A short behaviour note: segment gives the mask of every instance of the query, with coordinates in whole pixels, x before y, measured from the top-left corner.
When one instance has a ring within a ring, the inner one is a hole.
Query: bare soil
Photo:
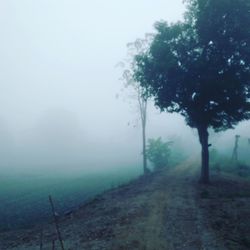
[[[198,183],[199,170],[197,161],[189,160],[170,170],[166,170],[143,177],[98,196],[67,216],[59,218],[60,227],[65,249],[70,250],[86,249],[131,250],[135,249],[146,250],[162,250],[166,249],[183,250],[211,250],[221,250],[225,249],[240,250],[250,249],[250,182],[242,178],[220,173],[212,174],[212,181],[210,185],[202,185]],[[55,249],[60,249],[53,224],[45,225],[29,229],[3,233],[0,234],[0,249],[26,249],[34,250],[40,248],[41,231],[43,231],[43,249],[52,249],[52,241],[55,240]]]

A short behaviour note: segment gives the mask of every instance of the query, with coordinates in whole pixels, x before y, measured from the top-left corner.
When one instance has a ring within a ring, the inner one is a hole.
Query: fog
[[[119,79],[122,71],[116,67],[117,63],[125,58],[127,54],[126,44],[144,36],[146,32],[153,31],[153,25],[155,21],[164,19],[172,22],[182,18],[184,7],[181,0],[172,1],[168,0],[146,1],[115,1],[45,0],[41,1],[21,0],[0,1],[0,29],[1,33],[0,48],[1,59],[0,64],[0,165],[3,173],[28,172],[42,172],[52,174],[64,172],[76,173],[80,171],[85,172],[105,171],[109,169],[122,169],[135,167],[141,169],[141,129],[135,101],[120,97],[123,84]],[[148,117],[147,138],[162,136],[165,140],[175,138],[180,150],[184,150],[186,155],[200,152],[196,132],[186,126],[183,118],[177,115],[160,113],[151,102]],[[217,139],[214,135],[211,140],[221,146],[228,142],[221,134]],[[227,137],[231,144],[235,133],[231,131]]]

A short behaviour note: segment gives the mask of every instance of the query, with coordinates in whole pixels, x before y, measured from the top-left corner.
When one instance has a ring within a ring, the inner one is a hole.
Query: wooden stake
[[[40,250],[42,250],[43,246],[43,229],[41,229],[40,238]]]
[[[51,195],[49,195],[49,203],[50,201],[53,216],[56,229],[58,239],[60,243],[61,247],[62,250],[64,250],[64,247],[62,238],[60,232],[58,223],[56,215],[54,206],[53,201]]]
[[[53,238],[52,243],[52,250],[55,250],[55,240]]]

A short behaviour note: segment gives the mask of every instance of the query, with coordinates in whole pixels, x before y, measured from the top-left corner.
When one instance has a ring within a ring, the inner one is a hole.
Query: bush
[[[156,170],[161,169],[167,166],[168,164],[170,153],[170,144],[171,146],[172,142],[163,142],[160,136],[159,138],[155,139],[148,139],[148,142],[146,150],[147,159],[151,162],[153,163],[155,171]]]
[[[210,151],[210,160],[211,170],[214,170],[218,172],[223,172],[238,175],[244,177],[249,177],[250,175],[250,167],[245,163],[241,161],[236,161],[238,162],[232,161],[232,159],[231,158],[225,155],[221,155],[216,149],[212,148]]]

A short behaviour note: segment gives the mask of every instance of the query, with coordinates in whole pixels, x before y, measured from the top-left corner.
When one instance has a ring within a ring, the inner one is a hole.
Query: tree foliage
[[[186,1],[188,8],[183,21],[171,24],[164,22],[155,23],[156,34],[147,52],[138,54],[135,58],[136,66],[134,72],[134,78],[154,97],[155,103],[162,111],[176,112],[184,116],[188,125],[198,129],[199,138],[202,146],[202,178],[204,182],[208,182],[208,134],[207,129],[210,127],[217,131],[233,128],[238,122],[250,118],[250,0],[189,0]]]
[[[148,142],[146,151],[147,153],[147,158],[153,163],[155,170],[160,169],[166,167],[169,161],[170,151],[170,144],[171,146],[172,142],[163,142],[160,136],[159,138],[155,139],[149,139]]]

